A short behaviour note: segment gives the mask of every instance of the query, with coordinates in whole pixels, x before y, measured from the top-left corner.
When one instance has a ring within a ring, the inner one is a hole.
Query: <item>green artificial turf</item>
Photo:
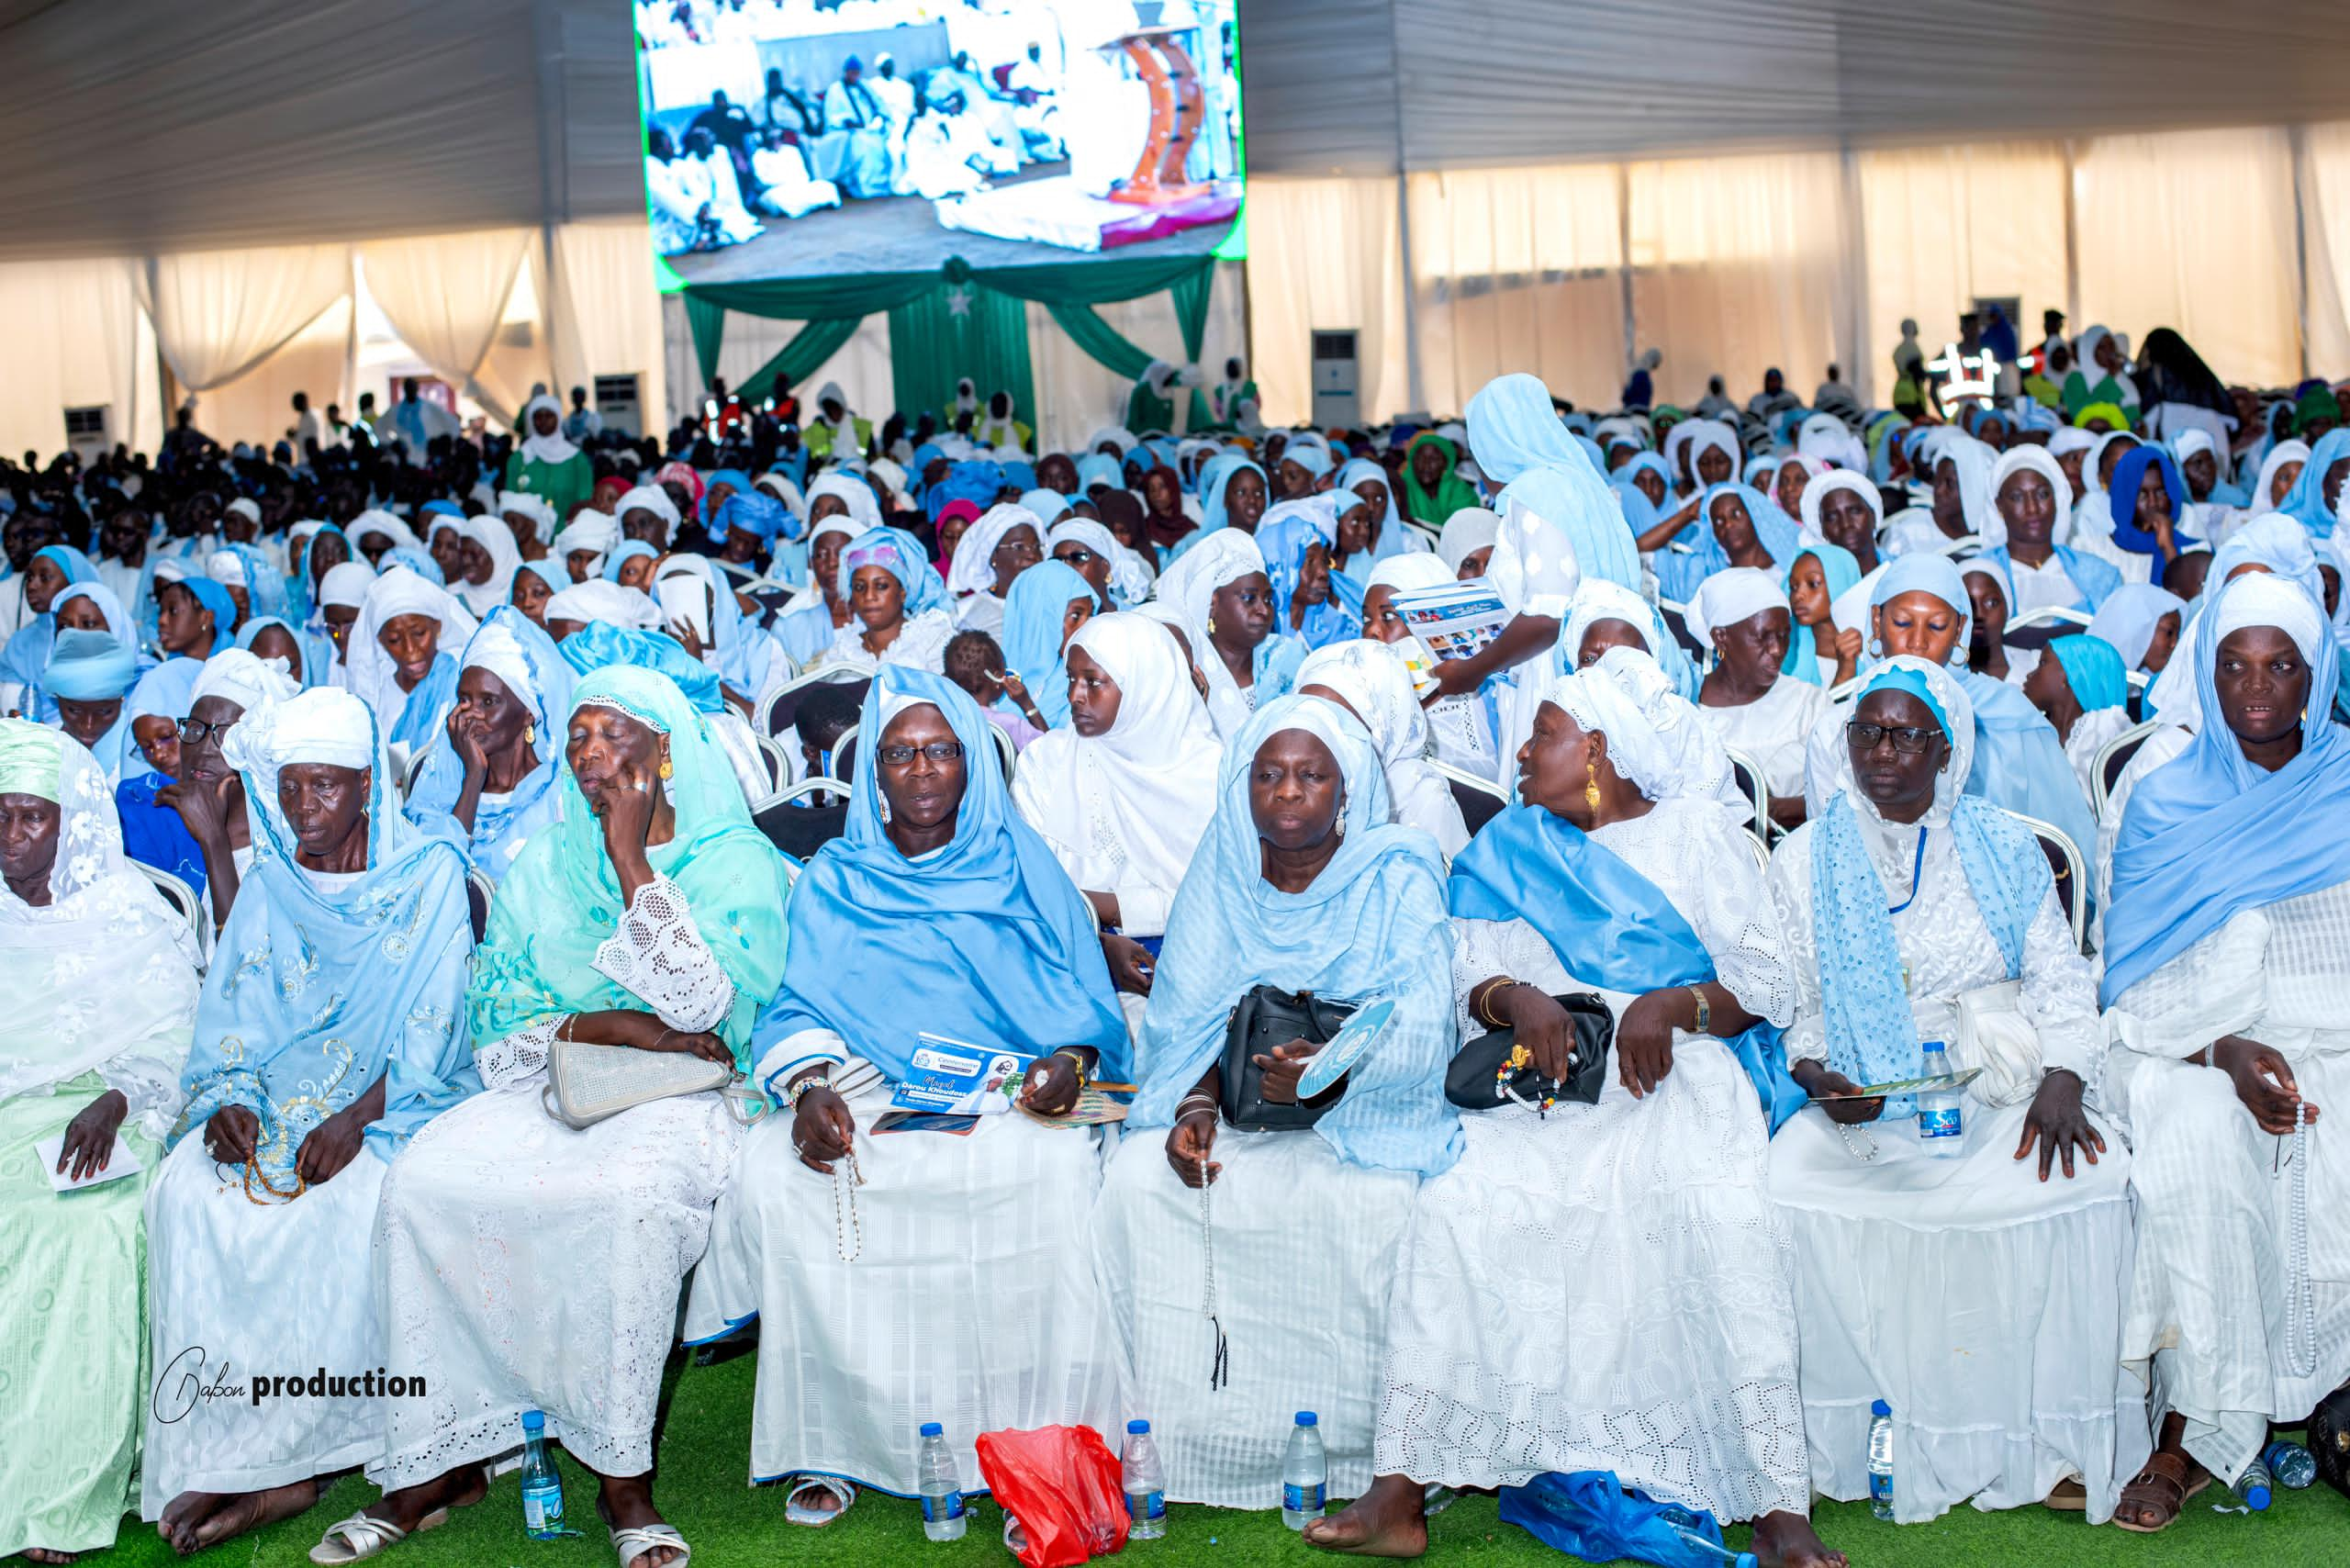
[[[984,1502],[974,1506],[965,1540],[945,1546],[926,1541],[915,1505],[869,1494],[839,1523],[816,1530],[786,1525],[780,1488],[745,1485],[755,1360],[745,1355],[710,1368],[672,1363],[656,1497],[669,1519],[688,1536],[697,1568],[868,1568],[874,1564],[1010,1564],[1001,1543],[1001,1513]],[[2312,1568],[2350,1560],[2350,1501],[2322,1486],[2279,1495],[2266,1515],[2215,1514],[2211,1505],[2234,1501],[2219,1486],[2189,1503],[2182,1519],[2158,1537],[2138,1536],[2034,1506],[1992,1515],[1962,1508],[1930,1525],[1897,1527],[1874,1521],[1864,1505],[1821,1504],[1815,1516],[1819,1533],[1859,1568],[1956,1568],[1958,1564],[2060,1565],[2064,1568]],[[382,1562],[424,1568],[610,1568],[614,1559],[592,1513],[592,1482],[565,1458],[562,1465],[576,1540],[534,1542],[521,1532],[519,1476],[502,1475],[483,1505],[458,1513],[448,1525],[391,1549]],[[1278,1513],[1247,1514],[1175,1506],[1167,1539],[1131,1544],[1123,1555],[1143,1563],[1258,1568],[1330,1562],[1281,1526]],[[1491,1496],[1461,1496],[1432,1520],[1428,1562],[1508,1568],[1572,1562],[1514,1527],[1500,1525]],[[207,1568],[307,1568],[307,1553],[328,1525],[373,1501],[375,1489],[351,1475],[305,1515],[186,1560]],[[127,1568],[179,1562],[150,1528],[129,1520],[114,1551],[83,1557],[89,1568]],[[1747,1531],[1732,1529],[1732,1545],[1743,1545]]]

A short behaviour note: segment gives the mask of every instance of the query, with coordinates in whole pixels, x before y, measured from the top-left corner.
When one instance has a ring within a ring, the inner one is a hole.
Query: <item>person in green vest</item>
[[[2141,397],[2129,373],[2128,361],[2120,342],[2107,328],[2098,325],[2087,329],[2079,341],[2077,362],[2063,381],[2063,402],[2066,413],[2077,425],[2081,409],[2092,405],[2109,404],[2117,406],[2134,420]]]
[[[863,457],[872,446],[872,422],[851,412],[838,382],[827,382],[816,394],[817,416],[801,430],[801,442],[816,458]]]
[[[567,522],[572,513],[590,498],[594,484],[592,466],[587,455],[561,435],[562,408],[552,396],[542,393],[527,403],[520,421],[521,440],[509,458],[502,488],[542,497],[553,510],[558,525]]]
[[[1220,427],[1232,428],[1240,424],[1242,404],[1261,404],[1256,382],[1247,376],[1243,360],[1237,355],[1225,361],[1224,381],[1214,390],[1212,401],[1216,422]]]
[[[1153,359],[1132,389],[1124,423],[1128,431],[1137,435],[1152,432],[1174,432],[1176,429],[1176,409],[1174,391],[1179,375],[1178,368],[1162,360]]]

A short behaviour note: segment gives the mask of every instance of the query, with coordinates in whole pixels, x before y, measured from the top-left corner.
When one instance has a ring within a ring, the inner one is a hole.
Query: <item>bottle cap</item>
[[[1126,1430],[1133,1435],[1147,1435],[1151,1429],[1148,1420],[1137,1418],[1128,1420]]]
[[[921,1426],[920,1434],[923,1438],[943,1436],[943,1424],[934,1421],[924,1423]]]
[[[1300,1427],[1315,1427],[1318,1425],[1318,1418],[1315,1413],[1311,1411],[1301,1411],[1296,1413],[1294,1419],[1296,1425]]]
[[[1881,1398],[1873,1402],[1871,1411],[1873,1417],[1889,1417],[1890,1411],[1888,1403]]]
[[[542,1412],[535,1410],[523,1412],[521,1418],[522,1427],[526,1433],[536,1434],[543,1431],[544,1424],[544,1417]]]

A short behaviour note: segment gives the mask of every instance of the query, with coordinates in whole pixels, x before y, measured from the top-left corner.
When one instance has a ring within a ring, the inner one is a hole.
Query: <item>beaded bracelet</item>
[[[802,1097],[815,1087],[831,1087],[828,1073],[815,1072],[800,1078],[788,1087],[786,1093],[787,1108],[795,1112]]]

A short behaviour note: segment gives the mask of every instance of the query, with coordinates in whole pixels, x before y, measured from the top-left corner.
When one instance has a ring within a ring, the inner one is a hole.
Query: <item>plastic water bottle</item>
[[[1315,1412],[1297,1412],[1282,1462],[1282,1523],[1292,1531],[1303,1531],[1308,1522],[1326,1514],[1327,1473],[1326,1458]]]
[[[2234,1490],[2247,1506],[2255,1512],[2266,1511],[2270,1506],[2274,1490],[2274,1481],[2263,1460],[2256,1457],[2240,1479]]]
[[[1868,1470],[1871,1510],[1875,1518],[1890,1522],[1894,1519],[1894,1434],[1888,1404],[1881,1398],[1871,1404],[1872,1419],[1868,1436]]]
[[[1147,1419],[1130,1419],[1122,1454],[1122,1483],[1130,1520],[1128,1540],[1154,1540],[1165,1537],[1167,1529],[1163,1471]]]
[[[951,1541],[963,1538],[968,1522],[956,1460],[944,1439],[942,1423],[927,1422],[920,1428],[921,1441],[918,1458],[918,1489],[922,1506],[925,1535],[931,1541]]]
[[[534,1410],[524,1413],[521,1419],[525,1440],[525,1456],[522,1473],[522,1502],[526,1532],[534,1540],[554,1540],[564,1535],[564,1497],[560,1477],[546,1450],[543,1413]]]
[[[1954,1159],[1964,1158],[1962,1091],[1949,1090],[1918,1095],[1918,1136],[1922,1151],[1933,1158]],[[1945,1076],[1952,1070],[1943,1041],[1927,1041],[1923,1046],[1921,1074],[1925,1076]]]
[[[2260,1461],[2277,1483],[2287,1489],[2298,1490],[2309,1488],[2316,1479],[2317,1468],[2315,1457],[2305,1446],[2286,1439],[2276,1439],[2263,1450]]]
[[[1729,1568],[1759,1568],[1759,1559],[1753,1552],[1736,1552],[1706,1532],[1708,1520],[1678,1505],[1668,1505],[1659,1509],[1659,1517],[1686,1546],[1702,1557],[1719,1561]]]

